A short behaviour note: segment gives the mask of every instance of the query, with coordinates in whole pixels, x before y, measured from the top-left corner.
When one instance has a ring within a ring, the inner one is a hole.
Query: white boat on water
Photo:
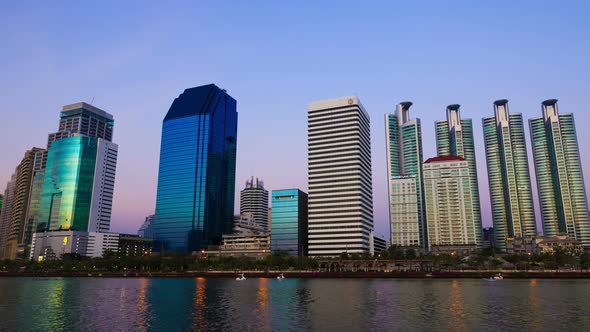
[[[502,273],[499,273],[487,279],[483,279],[485,280],[492,281],[502,280],[504,279],[502,275],[500,274]]]
[[[235,279],[239,281],[243,280],[246,280],[246,278],[242,272],[240,276]]]
[[[282,280],[286,278],[284,277],[283,273],[282,273],[276,277],[278,280]]]

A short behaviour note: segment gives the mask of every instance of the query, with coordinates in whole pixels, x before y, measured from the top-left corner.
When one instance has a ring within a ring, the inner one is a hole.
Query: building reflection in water
[[[192,319],[193,318],[191,330],[196,331],[205,331],[208,329],[207,320],[206,285],[206,279],[201,277],[196,278],[196,287],[193,302],[194,306],[193,307]]]
[[[537,279],[531,279],[529,283],[529,288],[528,307],[530,311],[530,315],[531,319],[530,324],[530,330],[542,330],[542,316],[540,312],[541,310],[541,300],[538,294],[537,286]]]
[[[269,279],[265,278],[258,278],[258,286],[256,306],[256,319],[258,327],[262,330],[270,330],[270,317],[269,298],[269,294],[268,285]]]
[[[139,287],[137,299],[137,305],[136,309],[138,321],[138,325],[137,327],[139,331],[148,331],[148,321],[147,323],[148,311],[149,305],[147,299],[147,294],[149,283],[149,278],[140,278],[139,281]]]
[[[463,297],[459,283],[457,280],[453,280],[452,285],[450,296],[450,305],[449,309],[451,313],[452,317],[452,328],[455,330],[465,330],[465,317],[464,310]]]

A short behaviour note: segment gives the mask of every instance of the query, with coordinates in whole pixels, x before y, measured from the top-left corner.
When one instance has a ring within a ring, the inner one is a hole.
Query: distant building
[[[146,217],[144,222],[140,227],[138,231],[138,236],[145,238],[147,238],[152,239],[154,234],[153,233],[153,223],[155,219],[155,215],[150,215]]]
[[[557,248],[568,250],[575,254],[580,254],[584,251],[581,242],[568,237],[567,234],[562,234],[555,236],[529,236],[522,238],[515,238],[509,239],[506,243],[506,254],[515,254],[522,255],[546,253],[553,253],[556,247]]]
[[[531,236],[536,236],[536,225],[527,152],[522,114],[518,113],[509,114],[508,100],[496,100],[494,104],[494,116],[483,118],[483,125],[490,195],[496,247],[504,251],[507,238]]]
[[[258,234],[267,233],[266,229],[262,226],[258,224],[253,221],[253,217],[251,213],[246,213],[243,215],[238,215],[234,217],[234,226],[232,230],[231,234]]]
[[[213,84],[187,89],[174,100],[163,121],[154,229],[155,251],[186,252],[199,251],[222,241],[222,234],[227,234],[231,232],[233,225],[236,159],[237,127],[238,116],[236,100],[223,90]]]
[[[571,113],[559,114],[556,99],[552,99],[542,102],[542,117],[530,119],[530,127],[541,214],[542,214],[544,236],[556,236],[560,234],[566,234],[571,238],[580,241],[586,250],[590,250],[590,222],[588,216],[588,206],[574,117]]]
[[[246,186],[240,193],[240,214],[251,213],[254,222],[267,230],[269,229],[268,214],[268,209],[269,193],[264,187],[263,182],[257,178],[254,180],[253,176],[251,180],[246,181]]]
[[[374,235],[373,234],[374,253],[374,254],[378,254],[387,249],[388,247],[388,241],[385,239],[381,237]]]
[[[470,169],[468,163],[464,158],[457,156],[440,156],[426,160],[423,165],[428,231],[428,242],[429,250],[437,252],[444,251],[457,251],[459,247],[471,250],[481,246],[478,237],[481,231],[471,204],[472,200]]]
[[[391,241],[393,245],[404,247],[422,246],[427,247],[426,223],[422,165],[423,161],[421,122],[419,118],[410,118],[410,112],[411,102],[402,102],[397,104],[395,114],[386,114],[385,118],[388,183]]]
[[[308,223],[308,195],[299,189],[285,189],[283,190],[272,190],[272,212],[273,228],[271,234],[271,249],[273,252],[280,251],[284,251],[292,255],[307,256],[307,243],[308,237],[307,233]]]
[[[26,152],[23,158],[15,170],[16,175],[14,187],[14,191],[11,204],[9,224],[7,228],[6,240],[2,259],[9,259],[24,258],[24,248],[19,248],[19,244],[24,243],[27,217],[27,212],[31,196],[31,185],[33,181],[34,170],[36,162],[41,163],[35,158],[42,155],[37,153],[45,150],[38,148],[32,148]]]
[[[253,234],[231,234],[223,235],[223,239],[221,245],[217,246],[210,246],[207,250],[201,253],[213,256],[240,256],[251,257],[261,259],[265,257],[271,253],[270,246],[270,233],[255,233]]]
[[[153,239],[146,237],[142,237],[134,235],[126,234],[120,234],[118,240],[117,255],[121,257],[130,257],[147,256],[151,255],[152,251],[153,243]]]
[[[309,197],[308,250],[310,256],[337,256],[344,252],[354,253],[370,252],[371,232],[373,228],[372,172],[371,163],[370,118],[357,96],[351,96],[313,102],[308,105],[308,177]]]
[[[3,259],[11,222],[12,203],[14,199],[14,195],[17,175],[15,171],[11,177],[10,181],[7,183],[6,188],[4,192],[3,208],[0,212],[0,259]]]

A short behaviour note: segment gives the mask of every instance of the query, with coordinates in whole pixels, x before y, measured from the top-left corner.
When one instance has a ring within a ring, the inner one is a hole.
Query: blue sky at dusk
[[[0,156],[0,191],[27,149],[33,146],[45,147],[48,132],[56,131],[62,105],[81,101],[90,102],[115,116],[114,142],[120,145],[111,230],[122,232],[135,232],[145,216],[154,212],[162,120],[173,100],[186,88],[214,82],[238,100],[239,123],[236,194],[249,176],[262,177],[268,190],[295,187],[307,190],[306,131],[306,108],[309,101],[357,94],[371,116],[374,206],[377,234],[385,235],[388,231],[384,114],[393,111],[396,103],[407,100],[414,102],[411,115],[422,119],[425,159],[435,155],[434,121],[445,118],[445,106],[459,102],[464,119],[473,117],[484,227],[491,225],[491,219],[481,118],[493,114],[492,101],[507,98],[511,112],[521,112],[526,119],[541,115],[541,100],[559,98],[559,111],[575,113],[584,171],[590,175],[590,114],[587,109],[590,74],[590,4],[583,1],[493,1],[477,4],[473,1],[442,2],[436,1],[307,1],[233,1],[149,2],[5,1],[0,4]]]

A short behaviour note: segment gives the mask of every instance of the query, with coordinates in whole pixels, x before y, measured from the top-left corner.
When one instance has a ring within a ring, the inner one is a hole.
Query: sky
[[[215,82],[238,101],[238,147],[236,185],[236,212],[240,190],[251,176],[262,178],[268,190],[297,187],[307,191],[306,108],[310,101],[357,94],[371,117],[374,218],[376,233],[383,236],[389,233],[384,117],[399,101],[413,101],[411,116],[422,119],[424,158],[435,156],[434,121],[445,118],[446,105],[460,103],[463,118],[473,118],[484,227],[492,225],[481,118],[493,114],[493,100],[507,98],[511,112],[521,112],[525,119],[541,116],[541,101],[557,97],[560,113],[575,113],[584,172],[590,175],[590,132],[585,130],[590,118],[586,105],[590,80],[590,3],[583,1],[321,1],[139,1],[53,2],[5,1],[0,4],[0,191],[28,148],[46,146],[47,134],[57,130],[61,106],[81,101],[90,102],[115,116],[114,142],[120,145],[111,230],[134,233],[147,215],[154,213],[162,121],[173,100],[187,88]],[[530,140],[527,132],[528,153],[531,158]],[[538,229],[541,220],[536,201]]]

